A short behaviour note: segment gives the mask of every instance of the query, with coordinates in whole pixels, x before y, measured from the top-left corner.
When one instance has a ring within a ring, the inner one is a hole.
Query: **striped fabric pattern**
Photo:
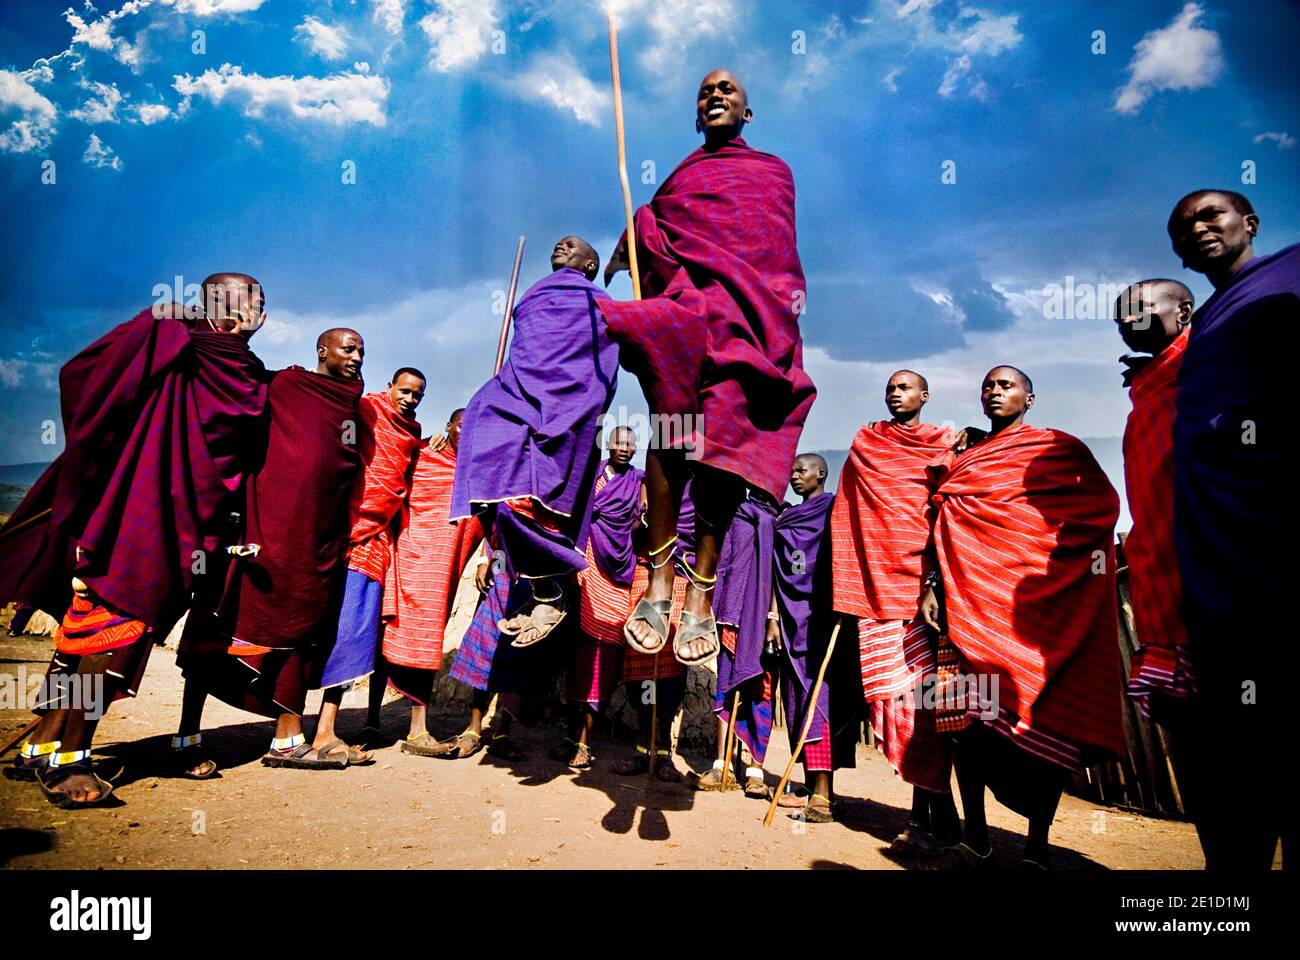
[[[837,611],[875,620],[911,620],[916,614],[921,593],[922,557],[929,538],[933,510],[926,467],[951,451],[957,437],[951,429],[927,424],[906,427],[889,420],[867,424],[858,431],[842,470],[831,518],[833,608]]]
[[[1022,423],[1005,429],[970,448],[937,478],[934,542],[943,577],[950,637],[968,672],[998,679],[998,703],[1003,720],[994,724],[1020,746],[1056,763],[1076,763],[1059,744],[1089,745],[1115,754],[1123,751],[1113,536],[1118,513],[1118,496],[1084,443],[1067,434]]]
[[[934,672],[936,664],[929,629],[922,620],[876,620],[861,618],[858,622],[860,661],[864,696],[867,702],[895,697],[914,689],[921,680]]]
[[[386,390],[364,395],[359,402],[360,424],[358,435],[364,467],[352,494],[349,568],[383,584],[391,557],[390,529],[404,508],[413,467],[421,443],[419,425],[414,420],[401,417]]]
[[[382,641],[384,658],[394,665],[436,671],[442,666],[444,633],[457,587],[468,560],[482,539],[482,529],[477,517],[449,523],[451,492],[456,460],[455,450],[449,445],[434,453],[427,444],[420,449],[400,530],[395,543],[385,585],[383,605],[385,627]]]
[[[573,655],[567,674],[567,689],[570,702],[584,702],[593,709],[597,709],[608,700],[620,680],[624,649],[594,638],[581,630],[575,635]]]
[[[1149,715],[1149,698],[1153,692],[1184,699],[1195,691],[1186,649],[1187,639],[1182,610],[1182,590],[1174,532],[1174,455],[1173,432],[1176,415],[1177,378],[1189,337],[1188,327],[1135,376],[1130,392],[1133,407],[1126,424],[1123,443],[1126,492],[1133,518],[1133,527],[1124,543],[1139,650],[1133,655],[1127,691],[1141,710]]]
[[[77,594],[73,599],[55,634],[55,646],[59,652],[71,655],[90,655],[129,646],[142,637],[147,629],[143,622],[114,612],[88,595]]]

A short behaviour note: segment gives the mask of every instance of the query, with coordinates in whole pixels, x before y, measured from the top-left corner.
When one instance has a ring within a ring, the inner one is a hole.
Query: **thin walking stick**
[[[806,710],[803,726],[796,746],[792,753],[783,775],[777,787],[763,821],[764,826],[771,826],[780,798],[792,775],[796,761],[805,744],[816,709],[820,692],[829,663],[833,653],[842,622],[842,618],[838,618],[832,631],[826,652],[817,675]]]
[[[735,733],[736,718],[738,713],[740,692],[738,686],[733,695],[733,700],[726,733],[724,740],[724,763],[722,773],[721,789],[725,791],[728,781],[728,775],[730,771],[735,743],[734,737]]]
[[[29,734],[36,728],[42,717],[36,717],[0,746],[0,757]]]
[[[518,238],[516,252],[511,275],[496,357],[494,369],[494,374],[499,373],[504,361],[509,331],[512,319],[514,304],[521,266],[522,257],[526,238],[522,235]]]

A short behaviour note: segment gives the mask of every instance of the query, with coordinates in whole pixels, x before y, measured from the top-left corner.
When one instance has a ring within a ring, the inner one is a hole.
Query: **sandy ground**
[[[158,777],[155,760],[165,751],[180,709],[181,678],[170,651],[155,649],[139,699],[118,704],[101,725],[97,750],[124,763],[114,807],[68,812],[49,806],[35,785],[0,779],[0,865],[10,868],[592,868],[842,868],[905,869],[882,852],[906,821],[911,793],[876,752],[860,746],[856,768],[836,774],[836,793],[845,801],[839,822],[823,825],[796,823],[780,812],[772,828],[761,825],[765,804],[739,794],[695,793],[683,786],[620,778],[609,771],[609,761],[628,752],[627,746],[597,740],[595,769],[578,773],[546,758],[546,751],[562,734],[556,727],[517,728],[516,739],[530,759],[510,764],[480,754],[462,762],[404,756],[393,744],[380,748],[373,765],[338,771],[271,770],[257,762],[271,736],[272,724],[212,700],[207,709],[205,743],[224,771],[218,779],[199,782]],[[1204,863],[1191,825],[1100,807],[1067,795],[1061,804],[1052,834],[1057,869],[1200,869]],[[13,677],[20,666],[43,672],[49,639],[21,638],[0,642],[0,672]],[[989,799],[989,814],[998,861],[1014,865],[1024,820]],[[364,690],[345,699],[339,730],[346,737],[358,737],[364,718]],[[406,729],[406,707],[399,701],[384,707],[385,731],[393,740]],[[29,720],[25,710],[0,710],[0,739],[6,739]],[[779,730],[766,765],[774,784],[789,754]],[[677,757],[679,769],[707,769],[707,757]],[[453,734],[459,726],[449,720],[433,730],[438,737]]]

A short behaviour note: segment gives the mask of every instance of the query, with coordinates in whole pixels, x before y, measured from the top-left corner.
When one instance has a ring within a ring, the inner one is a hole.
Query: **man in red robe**
[[[252,445],[247,441],[262,415],[266,397],[264,369],[246,343],[264,321],[261,285],[245,274],[220,273],[204,280],[204,308],[192,317],[174,309],[145,310],[75,356],[59,372],[66,449],[37,482],[1,532],[6,546],[0,557],[0,603],[16,599],[48,611],[68,610],[56,635],[56,651],[36,709],[42,719],[22,747],[11,774],[39,781],[48,801],[62,807],[83,807],[105,802],[113,788],[93,768],[90,749],[97,723],[113,699],[134,696],[157,631],[165,634],[184,611],[197,574],[217,548],[229,497],[242,485]]]
[[[1123,438],[1125,487],[1134,524],[1122,547],[1129,572],[1130,595],[1139,648],[1132,656],[1126,692],[1145,714],[1159,717],[1166,698],[1185,699],[1194,689],[1182,612],[1182,588],[1174,539],[1174,455],[1173,440],[1178,374],[1188,339],[1194,304],[1189,289],[1175,280],[1151,279],[1130,286],[1115,302],[1115,321],[1124,343],[1139,355],[1123,357],[1132,406]]]
[[[1119,498],[1086,445],[1061,431],[1030,426],[1023,421],[1035,398],[1030,378],[1017,368],[1001,365],[990,370],[982,383],[981,402],[992,426],[987,436],[947,463],[935,466],[933,502],[938,506],[932,536],[938,572],[928,578],[920,613],[930,628],[944,633],[958,665],[947,677],[944,640],[938,655],[941,682],[925,692],[935,699],[940,731],[957,732],[955,761],[964,817],[962,842],[936,865],[989,864],[993,853],[983,809],[987,785],[1003,803],[1030,821],[1021,864],[1046,869],[1049,864],[1048,835],[1067,774],[1123,750],[1113,537]]]
[[[688,666],[708,662],[719,654],[719,635],[710,597],[724,536],[748,483],[781,501],[815,389],[803,367],[799,319],[806,301],[806,287],[796,245],[793,177],[781,159],[749,147],[739,134],[753,118],[744,86],[727,70],[713,70],[702,80],[696,99],[696,124],[706,141],[677,167],[635,219],[635,242],[644,300],[629,302],[601,301],[611,336],[620,346],[620,363],[638,376],[656,428],[647,457],[648,519],[652,573],[649,589],[627,622],[626,636],[634,651],[653,655],[668,643],[675,564],[659,561],[670,556],[687,479],[691,477],[698,543],[694,563],[679,562],[689,588],[672,648],[677,659]],[[606,280],[628,264],[625,236],[606,270]]]
[[[429,438],[419,449],[404,512],[395,538],[384,589],[382,648],[370,689],[367,734],[372,740],[379,736],[380,712],[386,687],[391,686],[410,703],[408,734],[398,745],[402,752],[420,756],[438,756],[442,754],[427,728],[427,709],[433,698],[436,673],[442,667],[445,629],[463,572],[484,535],[477,517],[449,521],[452,489],[464,411],[463,407],[451,413],[443,436]]]
[[[831,521],[834,609],[858,618],[861,677],[877,744],[897,774],[914,787],[910,821],[891,846],[895,853],[928,853],[960,839],[960,824],[951,792],[951,760],[948,742],[936,731],[934,710],[922,709],[917,700],[924,678],[935,672],[935,637],[918,615],[925,572],[924,556],[933,521],[927,467],[953,450],[958,438],[951,428],[923,423],[920,415],[930,397],[927,379],[912,370],[900,370],[891,375],[885,387],[885,403],[892,418],[865,424],[856,435],[841,473]]]

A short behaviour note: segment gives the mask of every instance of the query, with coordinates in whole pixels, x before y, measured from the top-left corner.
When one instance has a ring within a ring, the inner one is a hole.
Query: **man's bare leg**
[[[651,449],[647,453],[646,469],[647,509],[647,523],[651,550],[658,552],[673,541],[677,534],[677,525],[681,502],[687,479],[685,456],[681,451],[664,451]],[[675,574],[672,563],[666,555],[653,559],[649,575],[649,584],[644,599],[651,602],[671,601]],[[627,628],[640,644],[652,647],[657,641],[655,631],[642,620],[629,621]]]
[[[335,731],[335,725],[338,713],[345,691],[344,687],[338,686],[325,689],[314,737],[312,743],[312,750],[317,751],[338,738]],[[371,755],[348,746],[347,751],[350,761],[358,763],[371,759]],[[335,747],[332,753],[340,753],[339,747]]]
[[[743,495],[743,486],[736,476],[697,466],[692,487],[692,497],[695,507],[696,552],[693,567],[694,577],[689,577],[683,611],[703,620],[713,616],[711,584],[716,576],[718,562],[725,536]],[[712,641],[705,637],[696,638],[684,644],[679,651],[681,659],[696,660],[716,652],[718,641],[715,635]]]

